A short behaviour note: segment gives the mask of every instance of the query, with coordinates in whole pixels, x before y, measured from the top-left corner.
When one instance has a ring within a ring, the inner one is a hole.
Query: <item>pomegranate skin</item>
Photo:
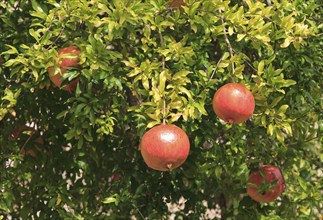
[[[248,182],[252,184],[257,185],[257,187],[249,186],[247,188],[247,194],[254,200],[261,203],[268,203],[273,201],[282,194],[283,191],[285,186],[283,176],[280,169],[279,168],[275,166],[264,165],[260,167],[260,171],[253,172],[249,177]],[[268,189],[263,193],[259,192],[258,190],[258,186],[260,186],[263,181],[267,181],[268,185],[269,184],[275,181],[278,180],[276,184],[273,188],[269,189]],[[262,176],[260,172],[264,173],[263,174]]]
[[[75,46],[70,46],[59,50],[58,53],[59,58],[61,55],[68,54],[73,54],[78,56],[80,55],[80,50]],[[80,58],[78,57],[74,57],[76,58],[61,58],[61,67],[67,67],[76,66],[80,60]]]
[[[35,135],[36,131],[35,129],[26,125],[20,125],[13,130],[9,137],[9,140],[12,141],[16,140],[20,140],[22,135],[26,135],[25,138],[27,143],[30,137],[34,135]],[[43,150],[40,146],[44,145],[44,141],[42,137],[40,136],[39,136],[32,140],[33,145],[32,149],[28,149],[24,147],[20,150],[20,154],[27,156],[25,155],[31,156],[35,158],[37,158],[37,155],[35,151],[38,151],[38,153],[42,152]],[[26,132],[26,134],[23,134],[21,133]]]
[[[240,84],[236,83],[228,83],[220,88],[215,94],[213,98],[213,109],[217,116],[223,120],[229,123],[241,123],[245,121],[253,114],[255,107],[255,102],[253,94],[244,86]]]
[[[182,0],[171,0],[170,2],[169,0],[168,6],[169,4],[169,8],[174,9],[180,9],[182,12],[183,10],[182,6],[186,6],[186,3]],[[190,2],[189,0],[188,3]]]
[[[51,81],[58,87],[61,87],[62,82],[61,77],[67,70],[68,67],[76,67],[80,59],[79,57],[71,58],[60,58],[65,54],[73,54],[78,56],[82,52],[75,46],[69,46],[58,51],[58,56],[60,60],[61,61],[56,64],[58,64],[60,69],[58,74],[51,76],[50,77]],[[77,78],[67,85],[63,87],[62,88],[62,89],[70,92],[74,92],[78,83],[79,79]],[[50,67],[47,72],[51,75],[54,70],[54,67]]]
[[[180,8],[181,6],[185,6],[185,4],[183,0],[173,0],[169,2],[169,7],[172,8]]]
[[[190,144],[189,139],[186,133],[180,128],[174,125],[166,125],[162,124],[152,128],[144,134],[141,140],[140,145],[140,149],[144,160],[148,167],[160,171],[165,171],[174,169],[180,166],[184,163],[188,156],[190,149]]]

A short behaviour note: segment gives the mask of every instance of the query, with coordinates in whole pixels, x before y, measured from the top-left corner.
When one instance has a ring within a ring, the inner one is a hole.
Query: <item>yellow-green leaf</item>
[[[268,133],[271,137],[273,134],[274,128],[273,124],[269,124],[267,130]]]
[[[289,106],[285,104],[286,105],[283,105],[278,109],[277,114],[284,113],[285,113]]]
[[[261,60],[258,65],[258,74],[259,76],[262,75],[264,68],[264,64],[265,64],[264,60]]]
[[[158,121],[152,121],[148,123],[147,128],[151,128],[155,126],[160,124],[160,122]]]
[[[287,48],[290,44],[292,42],[292,38],[291,37],[287,37],[284,41],[280,46],[282,48]]]
[[[237,40],[238,42],[242,40],[246,35],[247,34],[238,34],[237,36]]]
[[[166,75],[166,70],[162,71],[159,75],[159,92],[162,93],[164,92],[165,87],[167,78]]]

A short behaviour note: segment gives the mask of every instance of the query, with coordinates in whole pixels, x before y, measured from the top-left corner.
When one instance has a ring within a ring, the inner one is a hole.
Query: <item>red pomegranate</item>
[[[174,125],[167,125],[163,124],[152,128],[144,134],[142,138],[140,143],[140,147],[141,153],[145,162],[150,168],[161,171],[165,171],[174,169],[182,165],[185,161],[188,156],[190,149],[190,144],[189,139],[186,133],[180,128]]]
[[[110,177],[112,182],[116,182],[120,180],[122,178],[124,171],[122,170],[118,170],[116,171],[113,173],[112,173],[111,177]]]
[[[284,181],[283,176],[281,171],[278,167],[274,166],[267,165],[263,165],[262,167],[261,165],[259,171],[254,172],[249,176],[247,190],[248,195],[253,199],[258,202],[264,203],[268,203],[273,201],[278,197],[280,196],[284,189]]]
[[[240,84],[236,83],[230,83],[221,87],[215,94],[213,98],[213,107],[214,111],[218,117],[225,121],[229,123],[240,123],[245,121],[253,114],[255,106],[255,102],[253,94],[244,86]]]
[[[80,50],[75,46],[69,46],[58,51],[58,53],[59,61],[57,62],[58,68],[59,66],[59,71],[56,75],[52,75],[54,70],[54,67],[50,67],[48,70],[49,75],[50,73],[50,78],[53,83],[58,87],[60,87],[63,81],[61,80],[61,76],[67,71],[68,67],[77,67],[78,63],[80,60],[79,56],[80,52]],[[79,79],[77,78],[64,87],[62,87],[62,89],[70,92],[74,92],[78,83]],[[63,57],[68,55],[72,55],[70,56],[76,55],[76,57],[68,58],[70,57]]]
[[[182,0],[173,0],[169,1],[169,4],[168,4],[170,8],[176,9],[180,9],[183,10],[182,6],[185,6],[186,5],[184,1]],[[189,0],[188,3],[190,2]]]
[[[40,135],[36,133],[36,130],[32,127],[25,125],[20,125],[13,130],[9,137],[9,140],[13,141],[22,140],[24,143],[24,145],[20,151],[20,154],[32,156],[32,157],[37,158],[37,155],[35,151],[41,152],[44,150],[40,147],[45,143],[43,139]],[[26,145],[29,142],[31,142],[31,145]],[[31,137],[33,136],[36,135],[36,137],[32,138]]]
[[[180,8],[181,6],[185,6],[185,4],[183,0],[173,0],[169,2],[169,7],[172,8]]]

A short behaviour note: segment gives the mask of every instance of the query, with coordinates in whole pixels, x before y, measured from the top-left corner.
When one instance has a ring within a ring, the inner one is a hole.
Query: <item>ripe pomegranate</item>
[[[181,7],[186,5],[184,1],[182,0],[171,0],[169,3],[169,7],[175,9],[179,9],[183,10],[183,8],[181,8]],[[189,0],[188,2],[190,2]]]
[[[114,182],[119,180],[120,178],[120,177],[117,173],[113,173],[111,176],[111,180]]]
[[[114,173],[112,173],[111,177],[110,177],[112,182],[116,182],[120,180],[122,177],[124,172],[122,171],[124,170],[119,170],[115,171]]]
[[[180,8],[181,6],[185,6],[185,4],[183,0],[173,0],[169,2],[169,7],[172,8]]]
[[[52,75],[54,71],[54,67],[50,67],[48,70],[49,75],[50,73],[50,78],[53,83],[58,87],[60,87],[63,81],[61,80],[61,76],[67,71],[68,67],[77,67],[77,65],[80,60],[79,56],[80,52],[80,50],[75,46],[69,46],[58,51],[58,55],[59,61],[57,62],[58,68],[59,66],[59,71],[56,75]],[[77,78],[67,85],[65,85],[62,89],[70,92],[74,92],[78,83],[79,79]],[[62,57],[67,54],[74,55],[78,56],[76,57],[70,58],[66,57]]]
[[[161,171],[165,171],[174,169],[182,165],[185,161],[188,156],[190,148],[190,144],[189,139],[186,133],[180,128],[174,125],[167,125],[163,124],[152,128],[146,132],[142,138],[140,143],[140,147],[141,153],[145,162],[150,168]]]
[[[230,83],[221,87],[215,94],[213,98],[213,107],[214,111],[218,117],[225,121],[229,123],[240,123],[245,121],[253,114],[255,106],[255,102],[253,94],[244,86],[240,84],[236,83]]]
[[[32,157],[37,158],[37,155],[35,151],[36,149],[38,152],[42,152],[43,150],[40,146],[44,144],[44,141],[42,137],[38,134],[36,134],[36,130],[32,127],[26,125],[23,125],[16,127],[12,132],[9,137],[9,140],[14,141],[18,141],[22,140],[24,144],[23,148],[20,150],[20,154],[32,156]],[[32,138],[35,134],[36,136],[37,137]],[[31,142],[31,145],[29,145],[29,142]]]
[[[253,199],[258,202],[264,203],[268,203],[273,201],[278,197],[280,196],[284,189],[284,181],[283,176],[281,171],[278,167],[274,166],[267,165],[263,165],[262,167],[261,165],[259,171],[254,172],[249,176],[247,188],[247,192],[249,196]]]

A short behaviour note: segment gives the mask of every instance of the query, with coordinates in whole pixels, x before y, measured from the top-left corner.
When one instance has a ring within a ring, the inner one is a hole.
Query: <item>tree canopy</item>
[[[26,1],[0,0],[0,218],[29,219],[210,219],[318,219],[322,205],[322,83],[322,6],[319,0],[243,0],[184,0],[180,7],[164,0],[32,0]],[[190,141],[190,152],[183,166],[173,170],[162,172],[151,169],[146,165],[138,149],[141,138],[149,129],[164,122],[176,125],[185,131]],[[222,85],[235,81],[245,86],[252,92],[256,104],[254,114],[245,123],[231,124],[218,118],[212,108],[212,96]],[[246,194],[246,183],[251,172],[261,165],[274,165],[280,168],[284,176],[286,187],[280,198],[268,204],[255,202]],[[62,76],[64,87],[75,79],[79,80],[75,90],[67,91],[54,85],[49,68],[57,66],[60,49],[73,46],[80,50],[78,67],[66,69]]]

